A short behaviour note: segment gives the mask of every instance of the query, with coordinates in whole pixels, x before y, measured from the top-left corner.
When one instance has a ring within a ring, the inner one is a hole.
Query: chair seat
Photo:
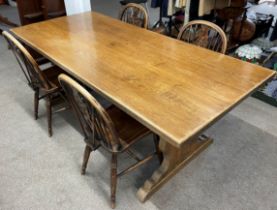
[[[44,75],[45,75],[52,86],[52,87],[56,87],[59,88],[60,86],[60,84],[58,80],[58,75],[62,73],[66,73],[63,70],[56,66],[53,66],[48,68],[44,70],[43,71]]]
[[[112,105],[106,110],[114,124],[119,136],[120,140],[124,147],[127,147],[136,142],[136,141],[144,136],[148,135],[151,131],[137,121],[119,109]]]

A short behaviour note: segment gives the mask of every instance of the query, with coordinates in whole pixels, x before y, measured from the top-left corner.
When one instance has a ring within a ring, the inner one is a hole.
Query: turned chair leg
[[[90,154],[92,151],[92,150],[87,144],[84,151],[83,160],[81,172],[82,175],[84,175],[86,171],[87,165],[90,155]]]
[[[48,132],[50,138],[52,135],[52,101],[50,96],[48,96],[46,100],[47,115],[48,125]]]
[[[117,154],[113,153],[112,155],[111,164],[111,208],[115,208],[116,196],[117,177]]]
[[[162,163],[163,159],[163,155],[159,148],[159,143],[160,139],[158,135],[154,134],[153,135],[153,136],[155,147],[156,152],[160,163]]]
[[[36,121],[38,118],[38,113],[39,99],[39,89],[36,89],[34,95],[34,117]]]

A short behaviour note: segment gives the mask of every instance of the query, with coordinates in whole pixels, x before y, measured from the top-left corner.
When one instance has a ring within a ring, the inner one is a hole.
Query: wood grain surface
[[[200,133],[274,75],[272,71],[228,56],[195,46],[143,29],[133,26],[94,12],[64,17],[12,29],[13,33],[25,43],[38,51],[72,75],[85,83],[100,93],[116,105],[167,141],[175,146],[179,146]]]

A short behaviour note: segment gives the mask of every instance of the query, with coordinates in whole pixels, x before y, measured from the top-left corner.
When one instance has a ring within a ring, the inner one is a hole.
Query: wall
[[[71,15],[80,13],[84,12],[91,11],[91,4],[90,0],[65,0],[65,3],[67,15]]]

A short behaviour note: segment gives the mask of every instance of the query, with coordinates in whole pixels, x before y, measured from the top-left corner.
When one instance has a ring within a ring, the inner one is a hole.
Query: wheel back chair
[[[154,153],[147,156],[146,158],[142,159],[135,154],[136,153],[129,148],[131,146],[143,137],[151,133],[148,129],[113,105],[105,109],[100,104],[87,90],[69,76],[63,74],[59,76],[59,80],[66,94],[68,100],[78,119],[84,134],[85,147],[81,172],[81,174],[85,174],[88,161],[90,154],[101,146],[106,150],[111,153],[112,157],[111,158],[111,207],[115,208],[115,202],[117,178],[133,170],[152,159],[157,153],[161,162],[162,156],[158,149],[158,136],[153,134],[156,149]],[[126,152],[138,162],[120,172],[117,172],[117,160],[118,154]]]
[[[133,3],[130,3],[124,6],[123,7],[119,15],[119,19],[124,22],[141,27],[142,28],[146,28],[147,30],[148,24],[148,16],[147,12],[144,7],[141,6],[141,5]]]
[[[202,47],[218,52],[225,54],[227,47],[227,40],[226,36],[224,32],[220,27],[213,23],[207,21],[201,20],[195,20],[197,21],[192,21],[187,24],[183,26],[178,35],[177,39]]]
[[[149,11],[147,5],[147,1],[149,0],[121,0],[120,3],[120,4],[124,6],[125,5],[129,4],[130,3],[140,4],[144,5],[144,7],[149,15]]]
[[[48,132],[49,136],[52,136],[52,110],[53,100],[59,98],[59,96],[64,97],[61,93],[62,89],[59,84],[58,79],[58,75],[64,72],[56,66],[52,66],[43,70],[42,71],[40,67],[36,61],[22,44],[11,34],[4,30],[3,35],[8,43],[10,48],[15,56],[18,63],[23,73],[27,80],[28,84],[34,92],[34,118],[37,119],[38,117],[38,108],[40,99],[45,98],[46,100],[47,115],[48,125]]]

